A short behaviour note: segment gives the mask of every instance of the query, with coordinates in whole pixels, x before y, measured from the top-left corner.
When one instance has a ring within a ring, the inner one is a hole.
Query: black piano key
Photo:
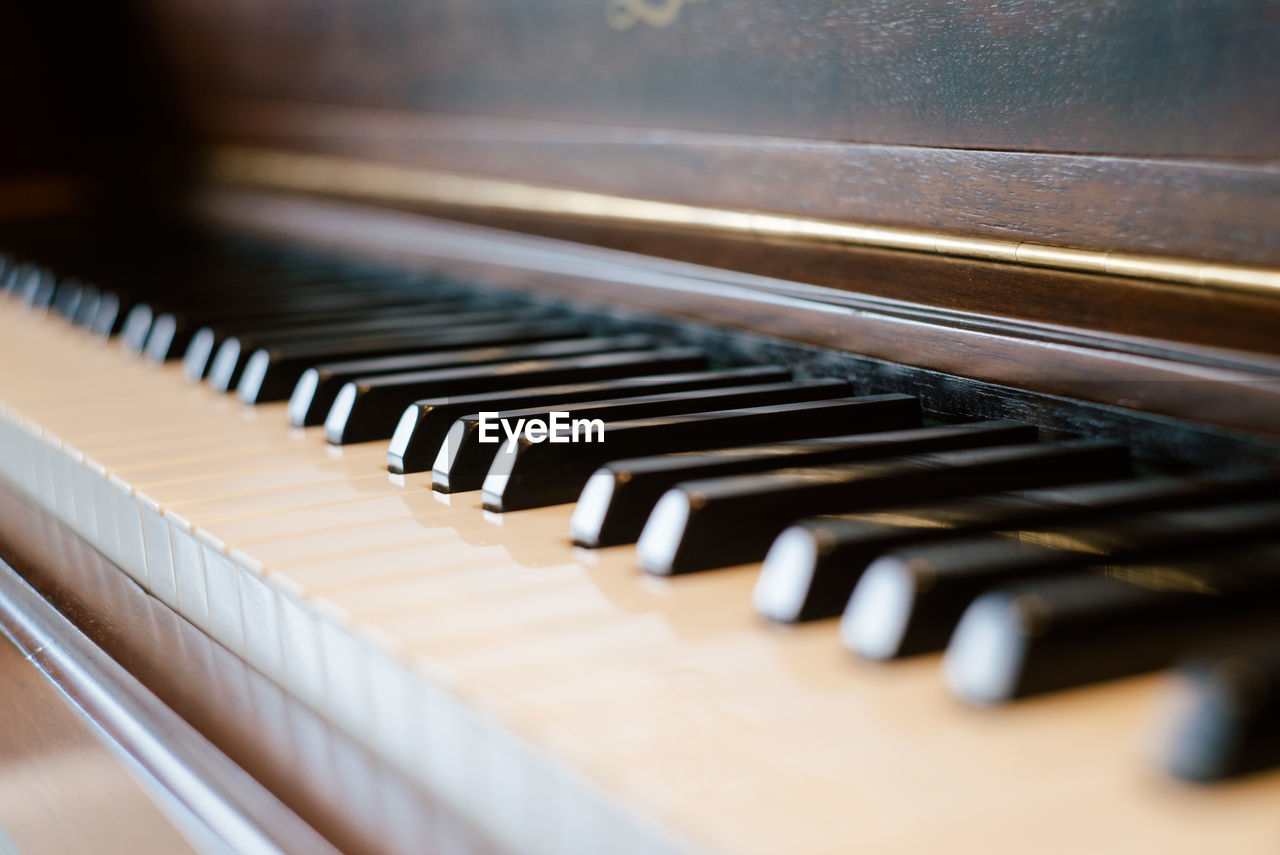
[[[304,315],[346,316],[353,319],[382,310],[389,310],[437,307],[444,311],[457,311],[463,304],[456,298],[437,299],[431,295],[416,294],[400,289],[382,289],[372,286],[353,288],[343,286],[332,288],[300,288],[285,294],[268,296],[248,294],[226,299],[220,298],[210,304],[172,307],[204,325],[216,325],[248,321],[277,319],[273,324],[283,327],[291,325],[291,319]]]
[[[131,305],[127,297],[117,290],[103,289],[94,315],[86,326],[93,335],[106,339],[115,336],[118,332],[123,321],[124,314]]]
[[[1168,772],[1178,778],[1196,782],[1214,782],[1280,766],[1280,631],[1274,626],[1255,634],[1238,637],[1239,629],[1231,628],[1232,640],[1198,652],[1176,669],[1161,729],[1161,761]]]
[[[460,313],[456,304],[439,304],[420,302],[405,302],[354,311],[348,309],[340,315],[329,314],[325,320],[312,323],[291,325],[272,337],[260,336],[263,343],[275,344],[290,339],[321,338],[325,335],[348,332],[379,333],[411,328],[414,324],[424,328],[451,324],[485,324],[518,319],[511,311],[488,310]],[[195,333],[202,328],[197,321],[185,319],[172,313],[164,313],[154,322],[144,348],[144,355],[151,361],[162,362],[185,354]],[[277,324],[286,323],[285,319],[276,319]]]
[[[572,409],[573,418],[600,419],[607,428],[612,424],[624,421],[737,408],[809,401],[848,396],[852,390],[851,384],[841,380],[825,379],[742,386],[719,389],[691,390],[614,399],[578,402]],[[481,488],[499,454],[515,453],[504,443],[487,443],[482,440],[480,415],[473,412],[451,427],[433,465],[433,489],[442,492],[462,492]],[[496,419],[532,419],[550,420],[550,411],[545,404],[537,407],[495,412]]]
[[[143,356],[151,362],[164,362],[174,358],[184,352],[194,331],[192,322],[186,319],[182,314],[173,312],[164,312],[153,323],[143,349]]]
[[[28,262],[18,262],[14,261],[4,278],[3,282],[4,294],[16,300],[20,300],[31,276],[35,274],[37,270],[36,266]]]
[[[34,266],[27,272],[25,280],[20,284],[21,290],[19,294],[19,298],[23,304],[32,309],[43,311],[48,310],[52,303],[57,287],[57,277],[52,272]]]
[[[458,370],[418,372],[360,379],[344,384],[325,420],[326,439],[332,444],[339,444],[389,438],[406,406],[418,398],[471,394],[570,382],[582,382],[648,374],[701,370],[707,366],[707,359],[701,351],[691,348],[669,348],[653,351],[607,353],[560,359],[527,360]]]
[[[299,288],[280,293],[217,294],[211,302],[185,300],[178,306],[139,303],[133,311],[150,317],[148,326],[134,335],[127,319],[122,343],[129,352],[145,354],[154,361],[176,358],[187,346],[191,337],[197,329],[210,324],[264,321],[280,327],[295,325],[294,318],[307,315],[326,316],[334,323],[343,322],[353,323],[365,318],[389,314],[393,317],[431,316],[433,311],[443,309],[430,301],[397,290],[381,291],[357,288],[352,290],[343,286],[341,290],[316,292],[316,288]]]
[[[142,352],[146,339],[150,332],[154,318],[154,307],[149,303],[144,302],[133,305],[126,314],[122,323],[119,335],[119,344],[124,351],[131,355],[137,355]]]
[[[633,351],[652,349],[655,343],[650,336],[633,334],[622,336],[591,337],[516,345],[366,359],[323,364],[307,369],[299,380],[290,398],[288,413],[291,425],[298,427],[316,426],[323,423],[342,386],[360,378],[436,370],[451,367],[577,356],[593,353]]]
[[[32,293],[29,303],[32,308],[45,311],[51,308],[57,289],[57,276],[51,272],[45,270],[40,278],[39,283]]]
[[[188,281],[185,290],[180,292],[166,286],[139,289],[133,293],[137,303],[147,305],[156,318],[168,310],[203,316],[211,322],[259,313],[285,314],[305,308],[334,310],[351,309],[394,303],[411,303],[424,297],[405,285],[401,279],[356,274],[283,276],[277,273],[250,270],[248,278],[236,279],[225,272],[213,275],[213,279]]]
[[[256,315],[252,317],[213,323],[202,317],[200,327],[192,333],[183,353],[183,371],[189,381],[198,382],[209,373],[215,358],[229,339],[235,339],[223,360],[230,358],[233,350],[238,366],[224,383],[233,389],[244,361],[256,346],[251,344],[246,352],[244,339],[261,335],[263,346],[288,338],[306,338],[315,328],[341,323],[350,323],[360,320],[400,316],[404,305],[364,307],[358,314],[348,309],[301,309],[284,314]],[[440,312],[459,312],[465,310],[464,304],[443,302],[428,304]]]
[[[997,491],[1103,479],[1124,474],[1128,469],[1127,451],[1120,445],[1096,442],[1066,442],[945,452],[891,459],[881,462],[795,468],[757,474],[687,482],[667,491],[655,506],[637,544],[637,553],[642,567],[656,574],[668,575],[762,560],[775,537],[795,520],[817,514],[850,512]]]
[[[213,322],[259,313],[278,312],[305,307],[340,309],[390,302],[412,302],[416,297],[410,290],[389,284],[387,280],[371,277],[336,278],[319,276],[284,279],[277,275],[259,273],[247,279],[232,282],[227,274],[219,274],[215,281],[196,283],[181,293],[167,288],[145,294],[142,298],[150,304],[157,317],[167,311],[172,311],[206,316]]]
[[[1013,530],[1006,536],[970,537],[904,548],[882,555],[868,566],[849,601],[840,626],[845,644],[860,655],[875,659],[900,658],[943,649],[962,613],[976,598],[987,591],[1096,563],[1100,554],[1117,563],[1137,563],[1255,542],[1280,532],[1280,501],[1143,514],[1111,523]]]
[[[472,347],[577,337],[586,332],[580,323],[569,321],[531,321],[456,328],[410,333],[342,338],[329,342],[290,343],[256,350],[247,361],[236,389],[238,396],[248,404],[287,400],[302,373],[313,365],[340,360]]]
[[[783,622],[805,621],[837,616],[843,611],[864,568],[879,555],[901,547],[1017,526],[1068,524],[1115,515],[1276,496],[1280,485],[1272,472],[1199,478],[1164,477],[969,497],[937,504],[920,504],[849,515],[821,517],[801,521],[781,533],[766,556],[756,588],[755,605],[768,618]]]
[[[494,412],[537,406],[610,400],[700,389],[713,389],[786,381],[791,375],[787,369],[775,366],[754,366],[745,368],[628,377],[592,383],[565,384],[416,401],[405,410],[393,434],[388,452],[388,470],[401,474],[431,470],[452,425],[456,420],[481,411]]]
[[[706,449],[724,445],[727,436],[739,443],[766,442],[849,433],[862,425],[868,432],[920,424],[919,401],[907,395],[878,395],[855,398],[832,398],[710,412],[698,412],[650,419],[607,423],[603,441],[574,443],[532,442],[526,435],[510,446],[502,446],[482,484],[482,499],[485,509],[502,512],[573,501],[593,472],[611,459],[633,457],[639,454]]]
[[[312,364],[355,358],[373,358],[390,354],[380,352],[368,353],[344,353],[337,349],[339,342],[408,335],[412,338],[413,330],[407,333],[402,329],[361,331],[358,319],[353,319],[352,331],[313,332],[312,323],[303,323],[298,326],[277,327],[274,323],[268,327],[227,336],[220,343],[209,364],[207,375],[210,384],[216,391],[229,391],[237,388],[250,357],[260,350],[287,349],[304,353],[308,348],[333,352],[331,359],[317,358]],[[497,323],[541,322],[554,323],[556,318],[534,317],[519,320],[509,319]],[[446,323],[451,335],[467,327],[463,325],[454,326]],[[436,328],[436,324],[428,324],[420,328],[426,333]],[[410,353],[414,350],[392,350],[391,355]],[[426,351],[437,349],[426,345],[416,350]]]
[[[964,700],[985,705],[1159,669],[1172,663],[1196,646],[1234,631],[1272,625],[1280,618],[1280,544],[1273,543],[1257,548],[1156,564],[1093,567],[1091,572],[1043,578],[986,593],[972,602],[958,624],[944,660],[944,674],[949,687]]]
[[[51,309],[60,316],[69,321],[74,318],[84,294],[83,286],[77,281],[72,279],[65,279],[59,283],[56,289]]]
[[[854,462],[879,458],[993,445],[1035,442],[1036,430],[1033,426],[1013,421],[996,421],[836,437],[799,440],[791,442],[682,453],[610,462],[592,475],[578,501],[571,523],[571,536],[576,544],[594,548],[633,542],[637,539],[650,512],[664,492],[682,481],[750,473],[790,467]]]
[[[214,327],[202,327],[193,334],[183,355],[183,372],[188,381],[195,383],[206,378],[210,369],[216,349],[220,347],[230,333]]]
[[[12,275],[9,285],[9,292],[13,298],[22,303],[27,303],[42,278],[42,272],[38,265],[28,262],[17,266]]]
[[[76,310],[71,320],[74,325],[87,329],[91,324],[98,311],[102,297],[100,289],[93,284],[82,284],[81,297]]]

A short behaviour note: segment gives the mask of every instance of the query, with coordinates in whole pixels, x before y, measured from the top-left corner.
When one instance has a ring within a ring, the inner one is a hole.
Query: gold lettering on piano
[[[686,3],[703,2],[703,0],[606,0],[606,16],[609,26],[616,30],[628,30],[640,22],[655,28],[665,28],[675,22],[681,14]]]

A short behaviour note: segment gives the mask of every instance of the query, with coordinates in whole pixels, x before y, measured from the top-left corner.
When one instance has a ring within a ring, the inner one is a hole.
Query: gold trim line
[[[230,146],[212,149],[208,159],[208,173],[218,181],[267,189],[296,191],[387,202],[428,204],[671,227],[703,231],[912,252],[1205,287],[1227,291],[1269,295],[1280,294],[1280,272],[1276,270],[1122,252],[1067,248],[1028,242],[954,236],[914,229],[871,225],[680,204],[468,176],[349,158]]]

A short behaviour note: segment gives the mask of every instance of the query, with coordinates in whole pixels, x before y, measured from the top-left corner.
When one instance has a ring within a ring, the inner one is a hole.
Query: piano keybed
[[[911,395],[869,395],[839,378],[794,378],[786,366],[731,364],[680,342],[600,328],[565,312],[282,252],[241,248],[202,267],[149,271],[139,285],[119,270],[71,269],[80,279],[5,260],[0,473],[68,524],[155,597],[516,850],[563,852],[923,850],[931,845],[1001,851],[1103,844],[1098,833],[1175,852],[1225,844],[1232,852],[1274,847],[1274,773],[1231,785],[1231,795],[1176,786],[1141,759],[1162,668],[1235,626],[1263,630],[1280,610],[1271,578],[1280,519],[1273,472],[1253,470],[1135,478],[1123,445],[1098,439],[1037,440],[1034,426],[1011,421],[923,423]],[[1164,764],[1186,778],[1219,778],[1277,760],[1275,645],[1212,660],[1246,663],[1252,684],[1198,661],[1186,672],[1200,702],[1238,690],[1267,698],[1220,722],[1223,753],[1184,719]],[[604,444],[475,444],[477,411],[531,418],[559,409],[603,420]],[[1074,691],[976,713],[947,690],[986,705],[1066,687]],[[166,274],[191,274],[186,293],[162,289]],[[1199,586],[1233,593],[1206,609]]]

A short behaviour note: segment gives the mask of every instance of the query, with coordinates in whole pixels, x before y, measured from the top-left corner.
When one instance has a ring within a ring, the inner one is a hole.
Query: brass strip
[[[392,202],[422,203],[553,216],[647,224],[695,230],[922,253],[1051,269],[1092,273],[1264,295],[1280,294],[1280,270],[1122,252],[1068,248],[1021,241],[963,237],[907,228],[854,224],[827,220],[680,204],[468,176],[356,159],[230,146],[213,149],[207,165],[212,178],[234,184]]]

